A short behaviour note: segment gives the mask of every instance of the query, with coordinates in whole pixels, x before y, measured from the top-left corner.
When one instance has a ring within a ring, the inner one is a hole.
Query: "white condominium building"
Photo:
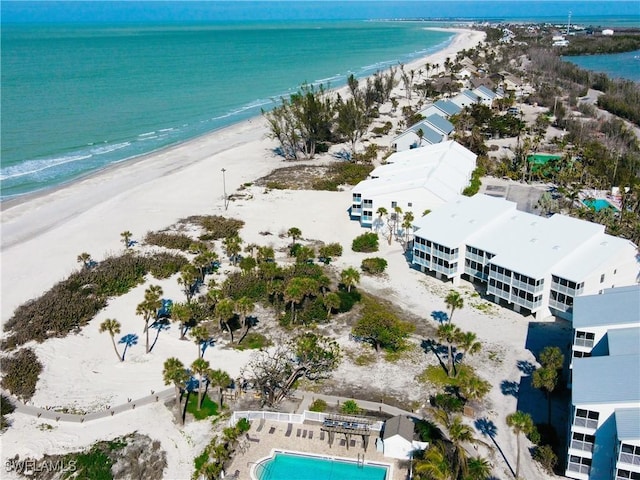
[[[487,295],[499,304],[511,306],[518,312],[532,313],[541,318],[552,315],[571,319],[574,298],[580,295],[598,293],[606,288],[637,284],[639,265],[636,259],[637,247],[630,241],[605,234],[604,226],[557,214],[549,218],[518,211],[515,203],[499,198],[478,194],[472,197],[460,196],[414,222],[413,265],[423,271],[434,273],[436,277],[452,281],[456,286],[462,278],[487,284]]]
[[[602,295],[576,297],[573,322],[574,332],[572,375],[571,423],[569,427],[568,450],[565,476],[580,480],[640,480],[640,286],[631,286],[604,290]]]
[[[395,153],[388,158],[387,163],[378,167],[371,172],[368,179],[361,182],[352,189],[352,204],[350,211],[351,218],[357,220],[365,227],[372,227],[379,208],[384,207],[391,214],[397,206],[404,212],[411,211],[417,219],[425,210],[435,208],[457,197],[469,183],[472,173],[476,166],[476,155],[455,141],[447,141],[437,144]]]

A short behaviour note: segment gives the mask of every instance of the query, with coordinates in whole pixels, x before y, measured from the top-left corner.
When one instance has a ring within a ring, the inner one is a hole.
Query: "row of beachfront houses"
[[[571,408],[565,476],[579,480],[617,480],[640,479],[640,285],[603,290],[602,295],[589,295],[577,297],[574,304],[571,373]]]
[[[397,152],[418,148],[446,141],[454,130],[454,125],[448,120],[451,116],[459,113],[466,107],[477,103],[491,107],[499,94],[482,85],[472,90],[464,90],[457,95],[449,99],[442,99],[426,106],[418,112],[424,119],[413,125],[392,140],[392,149]]]

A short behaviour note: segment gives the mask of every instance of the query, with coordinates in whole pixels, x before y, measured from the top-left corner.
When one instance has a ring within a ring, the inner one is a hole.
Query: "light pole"
[[[226,211],[228,207],[227,197],[226,188],[226,182],[225,175],[226,169],[222,167],[221,172],[222,170],[223,182],[224,199],[224,203],[225,211]]]

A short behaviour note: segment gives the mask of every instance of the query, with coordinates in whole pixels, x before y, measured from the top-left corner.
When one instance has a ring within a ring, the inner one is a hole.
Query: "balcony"
[[[362,208],[358,207],[357,208],[354,204],[351,209],[351,215],[354,216],[360,216],[362,212]]]
[[[576,338],[574,340],[574,346],[584,347],[590,349],[592,349],[594,345],[595,341],[594,339]]]
[[[585,452],[592,453],[593,451],[594,444],[592,443],[576,440],[572,440],[570,446],[571,449],[578,450]]]
[[[620,452],[618,463],[623,463],[629,465],[640,466],[640,456],[630,453]]]
[[[549,302],[549,306],[556,309],[557,310],[562,312],[566,312],[572,309],[572,305],[568,305],[564,303],[560,302],[556,300],[550,299]]]
[[[474,269],[470,267],[465,267],[465,273],[469,275],[474,278],[484,281],[486,281],[487,277],[487,276],[484,272],[477,270]]]
[[[567,471],[579,473],[588,476],[591,468],[589,465],[585,465],[572,463],[568,463]]]
[[[586,429],[596,430],[598,426],[598,420],[594,419],[590,419],[582,417],[576,417],[574,420],[573,425],[579,427],[588,428]]]
[[[421,251],[426,253],[431,254],[432,250],[431,247],[429,247],[425,245],[417,243],[414,242],[414,250],[416,250]]]
[[[458,259],[458,253],[445,253],[441,251],[434,249],[433,252],[433,256],[441,259],[448,262],[455,261]]]

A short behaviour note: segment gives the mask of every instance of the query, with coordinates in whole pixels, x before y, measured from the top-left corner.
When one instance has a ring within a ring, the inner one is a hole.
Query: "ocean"
[[[303,82],[339,87],[351,73],[360,78],[399,63],[405,63],[442,48],[453,38],[451,33],[427,30],[427,26],[500,19],[561,21],[571,8],[574,21],[606,26],[626,25],[638,21],[637,2],[615,2],[615,8],[603,8],[598,2],[530,2],[459,2],[315,1],[296,2],[246,1],[208,2],[188,1],[70,2],[48,1],[2,1],[1,55],[2,111],[1,137],[0,194],[1,200],[61,185],[109,165],[154,151],[258,115],[278,98],[296,91]],[[398,21],[411,18],[436,19],[440,22]]]

